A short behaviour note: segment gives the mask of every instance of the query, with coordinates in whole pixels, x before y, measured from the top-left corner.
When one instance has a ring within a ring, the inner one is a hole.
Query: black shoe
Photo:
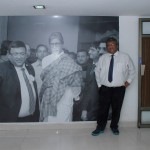
[[[93,136],[98,136],[100,134],[104,133],[104,129],[101,129],[97,127],[96,130],[95,129],[92,133]]]
[[[119,130],[116,128],[111,128],[113,134],[115,135],[119,135]]]

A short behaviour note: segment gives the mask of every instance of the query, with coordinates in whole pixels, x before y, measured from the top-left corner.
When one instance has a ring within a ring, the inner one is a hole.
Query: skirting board
[[[84,122],[78,122],[56,123],[0,123],[0,130],[18,130],[22,129],[20,130],[33,129],[76,129],[81,128],[79,129],[84,128],[93,128],[93,130],[96,126],[96,121],[86,121]],[[137,123],[135,122],[120,122],[119,125],[121,127],[137,127]],[[110,121],[108,121],[107,127],[109,127]]]

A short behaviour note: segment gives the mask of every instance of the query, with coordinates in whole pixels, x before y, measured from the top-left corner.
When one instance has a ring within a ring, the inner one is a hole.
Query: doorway
[[[139,71],[139,99],[138,116],[138,127],[150,127],[150,17],[149,19],[145,18],[140,18],[139,23],[139,59],[140,64]]]

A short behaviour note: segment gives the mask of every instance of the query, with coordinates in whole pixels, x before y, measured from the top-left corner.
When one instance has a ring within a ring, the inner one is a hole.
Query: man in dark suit
[[[100,42],[98,41],[94,41],[91,46],[89,50],[89,55],[91,60],[93,60],[93,64],[89,65],[87,69],[87,75],[85,81],[85,87],[83,91],[82,104],[82,108],[81,119],[85,121],[95,121],[97,118],[98,111],[99,105],[99,95],[98,86],[96,82],[95,73],[94,71],[100,56],[100,51],[99,46]]]
[[[27,53],[25,45],[22,41],[15,41],[10,44],[10,49],[9,47],[8,55],[9,61],[0,64],[0,122],[35,122],[39,120],[39,106],[37,98],[37,89],[36,84],[34,80],[34,77],[35,73],[33,67],[30,65],[25,64],[25,62],[27,57]]]

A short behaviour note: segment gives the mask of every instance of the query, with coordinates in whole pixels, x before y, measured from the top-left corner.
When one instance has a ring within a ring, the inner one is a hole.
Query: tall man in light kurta
[[[73,99],[77,100],[81,90],[81,67],[75,63],[75,62],[69,55],[64,53],[63,50],[63,46],[64,42],[62,34],[58,32],[53,32],[50,36],[49,40],[50,48],[52,54],[49,55],[44,58],[42,62],[42,66],[43,70],[41,76],[41,80],[42,78],[43,82],[40,93],[40,99],[41,103],[40,108],[40,121],[58,122],[71,121],[72,121],[72,113]]]

